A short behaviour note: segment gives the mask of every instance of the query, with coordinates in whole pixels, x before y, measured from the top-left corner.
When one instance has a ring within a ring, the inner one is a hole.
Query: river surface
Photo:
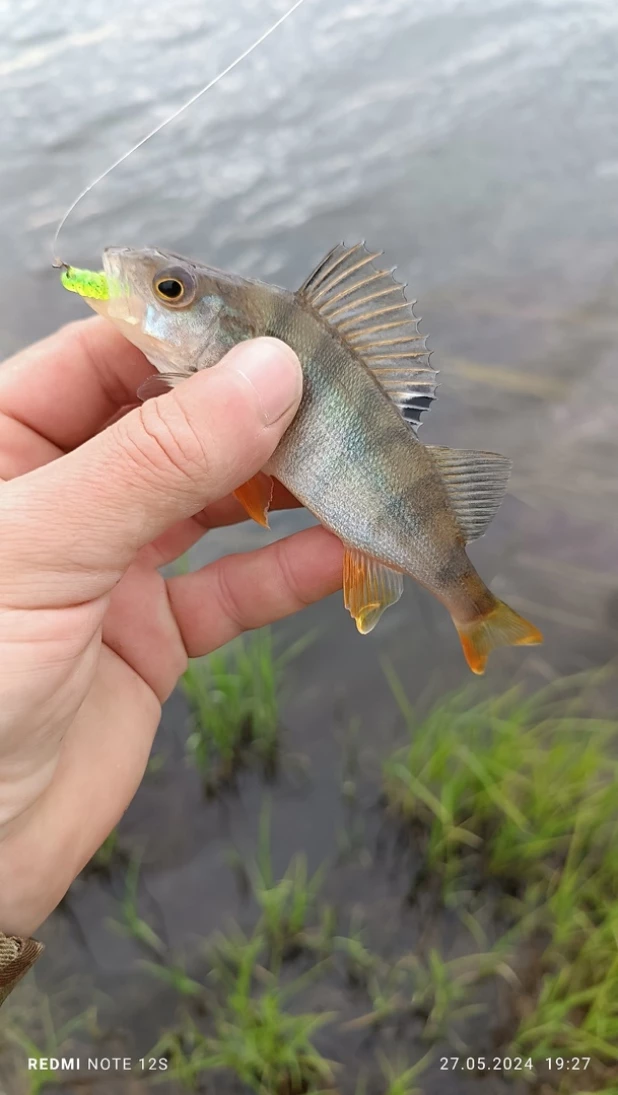
[[[502,451],[514,460],[512,489],[488,535],[470,552],[494,590],[531,616],[547,635],[543,648],[495,655],[496,682],[524,675],[539,679],[600,664],[617,654],[618,626],[618,9],[614,0],[309,0],[256,54],[85,197],[61,237],[61,257],[77,265],[98,266],[100,250],[108,244],[159,245],[234,271],[295,288],[334,242],[363,240],[384,252],[410,286],[441,373],[441,390],[420,435],[429,442]],[[82,187],[230,61],[285,10],[285,4],[244,0],[105,0],[0,0],[0,232],[4,267],[0,300],[0,354],[7,355],[86,311],[82,301],[62,291],[49,260],[55,224]],[[314,781],[299,800],[286,786],[275,792],[281,863],[302,846],[316,864],[328,854],[341,821],[340,746],[332,725],[361,713],[367,743],[388,735],[396,719],[378,657],[387,652],[412,696],[428,688],[438,693],[467,679],[454,630],[442,608],[412,584],[369,639],[357,637],[338,595],[287,627],[290,635],[317,624],[321,635],[294,670],[295,691],[286,717],[295,747],[308,754]],[[161,784],[144,788],[126,818],[128,829],[151,842],[149,887],[176,944],[215,929],[236,899],[219,851],[227,839],[252,842],[261,789],[255,784],[223,814],[204,809],[180,758]],[[110,898],[93,886],[75,893],[73,915],[81,925],[82,943],[60,913],[44,930],[61,944],[67,969],[94,972],[125,1022],[140,1030],[140,1002],[125,974],[128,948],[103,928]],[[244,526],[212,535],[191,554],[194,564],[263,543],[268,533]],[[162,742],[182,741],[185,711],[175,696],[164,715]],[[272,537],[285,534],[309,519],[285,514],[274,519]]]

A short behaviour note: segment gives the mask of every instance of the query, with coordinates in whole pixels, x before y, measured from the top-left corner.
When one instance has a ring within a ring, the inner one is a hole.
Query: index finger
[[[65,451],[75,448],[92,436],[124,405],[135,402],[137,388],[154,370],[142,353],[130,343],[105,319],[98,316],[72,323],[15,355],[0,365],[0,413],[25,426],[46,441]]]

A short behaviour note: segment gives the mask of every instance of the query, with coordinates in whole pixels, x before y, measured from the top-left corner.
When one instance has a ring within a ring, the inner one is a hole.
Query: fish
[[[296,292],[223,271],[158,248],[108,247],[104,252],[101,273],[67,267],[61,275],[65,287],[82,295],[95,311],[107,317],[146,357],[157,371],[137,393],[143,399],[170,389],[196,371],[215,365],[231,347],[246,339],[267,335],[283,340],[298,354],[303,370],[303,395],[297,413],[262,472],[234,492],[250,516],[267,526],[273,479],[280,481],[344,545],[343,576],[344,603],[361,634],[371,633],[385,610],[400,599],[406,574],[430,591],[450,611],[469,669],[482,675],[491,651],[498,646],[539,644],[544,640],[540,631],[492,593],[469,560],[465,546],[485,533],[504,498],[512,461],[496,453],[425,444],[417,436],[422,418],[436,399],[437,375],[406,288],[380,262],[384,252],[372,252],[364,242],[348,246],[341,242],[331,249]]]

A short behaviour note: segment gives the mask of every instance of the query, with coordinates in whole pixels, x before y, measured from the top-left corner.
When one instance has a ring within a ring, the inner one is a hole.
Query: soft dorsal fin
[[[483,535],[500,506],[506,490],[512,465],[512,460],[499,454],[472,450],[462,450],[439,446],[427,445],[427,449],[435,459],[441,471],[442,478],[462,532],[467,542],[477,539]]]
[[[436,371],[430,367],[425,338],[418,331],[418,320],[413,311],[413,302],[406,301],[405,286],[394,279],[392,270],[382,270],[373,263],[383,252],[371,253],[362,242],[347,248],[342,242],[327,254],[298,291],[298,295],[323,317],[360,356],[406,419],[415,428],[419,427],[421,414],[428,409],[436,395]]]

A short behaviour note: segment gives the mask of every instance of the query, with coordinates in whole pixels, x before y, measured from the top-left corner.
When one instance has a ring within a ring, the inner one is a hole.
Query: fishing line
[[[63,216],[57,228],[52,245],[52,268],[68,268],[68,264],[57,256],[57,248],[60,235],[70,215],[86,195],[134,153],[166,126],[173,121],[245,59],[300,7],[304,0],[298,0],[273,24],[246,49],[215,77],[170,115],[156,126],[86,186],[78,195]]]

